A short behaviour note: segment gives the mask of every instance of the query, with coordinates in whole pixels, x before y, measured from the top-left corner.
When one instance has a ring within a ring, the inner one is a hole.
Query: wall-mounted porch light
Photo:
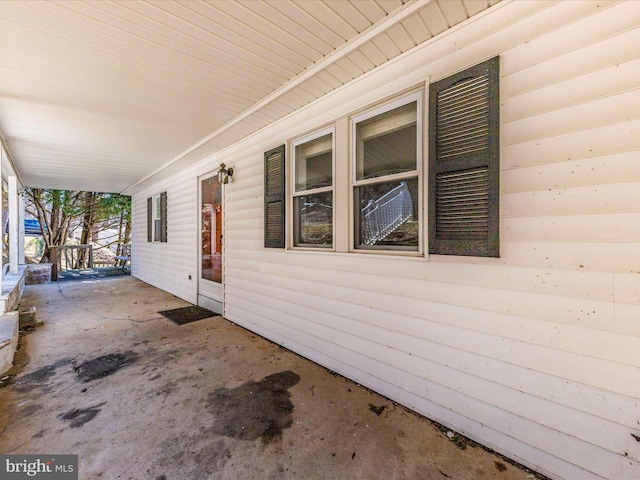
[[[226,168],[225,164],[221,163],[217,174],[218,178],[218,182],[221,184],[227,184],[232,176],[234,171],[232,167]]]

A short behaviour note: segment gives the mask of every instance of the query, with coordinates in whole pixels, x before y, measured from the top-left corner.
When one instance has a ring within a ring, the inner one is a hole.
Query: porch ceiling
[[[227,146],[491,6],[499,0],[418,0],[140,1],[45,1],[4,0],[0,9],[0,135],[24,186],[100,191],[125,192],[151,176],[165,176],[201,158],[198,148],[206,143],[214,152]]]

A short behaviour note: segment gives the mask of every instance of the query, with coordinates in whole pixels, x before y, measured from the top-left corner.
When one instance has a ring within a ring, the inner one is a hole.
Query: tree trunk
[[[81,238],[80,243],[84,245],[87,245],[91,243],[92,235],[95,224],[96,199],[97,197],[94,192],[85,192],[85,209],[83,217]],[[86,250],[80,250],[78,256],[77,263],[73,268],[83,268],[89,264],[88,251]]]
[[[116,256],[122,255],[123,247],[123,239],[124,217],[124,210],[121,210],[119,218],[118,229],[118,241],[116,251]]]
[[[125,222],[125,226],[124,241],[123,243],[128,244],[131,242],[131,227],[132,227],[131,223],[131,219],[132,218],[128,217]]]

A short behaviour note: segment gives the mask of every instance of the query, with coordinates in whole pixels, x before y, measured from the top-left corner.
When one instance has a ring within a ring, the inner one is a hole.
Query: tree
[[[107,242],[105,246],[109,246],[116,242],[116,255],[121,255],[123,244],[130,243],[131,227],[131,201],[129,196],[113,193],[104,193],[86,192],[85,201],[85,211],[81,241],[84,244],[89,243],[99,232],[107,230],[117,230],[114,240]]]
[[[25,192],[27,201],[25,205],[26,211],[39,220],[45,245],[45,250],[41,262],[48,262],[51,256],[51,247],[64,245],[69,234],[72,225],[82,213],[80,206],[83,192],[75,192],[67,190],[49,189],[27,188]]]
[[[65,245],[70,233],[78,227],[82,227],[81,238],[81,243],[89,244],[97,233],[106,229],[117,229],[119,233],[114,241],[109,243],[129,243],[131,231],[131,204],[129,196],[111,193],[29,188],[25,190],[26,196],[26,211],[39,220],[43,228],[43,238],[45,242],[45,252],[41,261],[46,262],[51,256],[50,247]],[[79,257],[77,262],[86,264],[87,259]]]
[[[131,239],[131,197],[119,194],[111,194],[102,200],[108,205],[112,212],[109,218],[117,218],[118,230],[118,243],[116,255],[123,255],[123,246],[130,243]]]

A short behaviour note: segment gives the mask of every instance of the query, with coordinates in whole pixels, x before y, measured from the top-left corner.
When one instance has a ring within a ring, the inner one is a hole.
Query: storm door
[[[200,215],[200,255],[198,297],[198,304],[216,312],[222,314],[223,298],[223,217],[222,186],[218,181],[217,174],[213,173],[208,176],[201,177],[199,181]]]

